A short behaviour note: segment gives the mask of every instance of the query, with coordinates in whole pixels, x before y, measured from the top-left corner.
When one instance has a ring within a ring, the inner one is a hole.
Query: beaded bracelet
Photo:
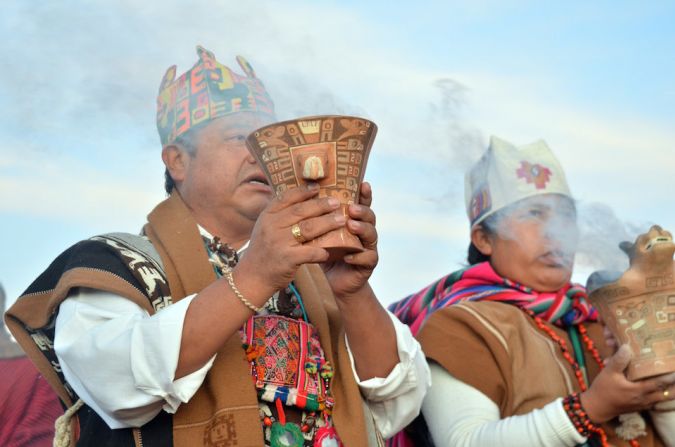
[[[563,407],[578,433],[587,438],[594,434],[598,434],[602,441],[606,436],[603,429],[592,422],[581,404],[579,392],[576,392],[569,395],[563,399]]]
[[[230,287],[233,292],[239,299],[243,304],[256,313],[260,312],[264,309],[257,307],[246,299],[236,286],[234,282],[232,271],[228,269],[223,272],[223,275],[226,279]]]

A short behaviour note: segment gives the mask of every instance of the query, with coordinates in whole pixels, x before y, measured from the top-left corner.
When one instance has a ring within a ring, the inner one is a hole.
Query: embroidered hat
[[[522,199],[541,194],[560,194],[572,198],[562,167],[545,142],[540,140],[525,146],[517,147],[508,142],[492,136],[487,150],[480,160],[465,175],[465,200],[467,213],[472,227],[497,211]]]
[[[157,99],[157,126],[162,145],[174,142],[177,137],[190,129],[203,125],[213,119],[241,111],[248,111],[260,113],[274,119],[274,108],[272,100],[251,66],[241,55],[236,58],[246,76],[239,75],[217,61],[213,53],[197,45],[197,52],[199,59],[192,68],[176,79],[176,65],[168,68],[162,80]]]

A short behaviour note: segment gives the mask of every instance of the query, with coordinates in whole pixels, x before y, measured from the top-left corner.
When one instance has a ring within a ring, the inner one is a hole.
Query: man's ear
[[[491,235],[488,233],[482,225],[478,224],[472,228],[471,233],[471,240],[473,244],[483,255],[487,256],[491,256],[493,249],[493,243]]]
[[[163,147],[162,152],[162,159],[170,175],[176,184],[178,184],[184,180],[186,175],[186,171],[189,164],[189,155],[187,152],[176,145],[171,144]]]

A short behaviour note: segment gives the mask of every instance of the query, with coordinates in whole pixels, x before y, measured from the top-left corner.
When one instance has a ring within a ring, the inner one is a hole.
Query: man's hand
[[[322,266],[334,293],[337,299],[348,298],[362,291],[378,262],[376,220],[375,214],[370,207],[372,200],[372,189],[369,183],[363,182],[361,186],[361,203],[349,205],[348,209],[349,217],[347,224],[348,230],[359,238],[365,250],[363,252],[347,255],[344,259],[324,264]]]
[[[334,211],[341,206],[336,198],[316,198],[320,187],[315,183],[288,190],[281,197],[275,197],[260,215],[252,232],[249,247],[234,271],[237,283],[256,284],[259,292],[268,297],[277,291],[286,287],[293,279],[298,268],[303,264],[325,262],[329,254],[325,249],[309,244],[300,243],[293,233],[293,227],[297,224],[301,235],[307,242],[346,224],[346,217]]]
[[[328,252],[324,249],[299,242],[292,233],[293,226],[298,225],[304,238],[310,240],[345,225],[346,219],[341,213],[334,213],[341,204],[335,199],[317,197],[319,190],[318,185],[312,184],[307,187],[292,188],[280,197],[274,198],[260,215],[252,231],[249,248],[232,272],[233,280],[239,293],[255,307],[261,307],[277,291],[286,287],[293,279],[299,266],[303,264],[324,262],[328,257]],[[234,289],[225,278],[221,278],[200,291],[190,304],[184,322],[179,359],[175,377],[180,378],[201,368],[243,324],[251,316],[251,309],[241,301]]]
[[[361,186],[361,203],[357,205],[350,205],[348,209],[349,217],[347,224],[348,230],[359,238],[364,248],[363,252],[348,255],[343,259],[322,265],[335,296],[339,308],[342,314],[345,331],[354,360],[355,372],[361,381],[375,377],[386,377],[400,360],[398,355],[396,335],[392,321],[367,282],[378,262],[376,222],[375,214],[370,207],[372,200],[372,189],[369,183],[364,182]],[[373,336],[376,331],[378,336]]]

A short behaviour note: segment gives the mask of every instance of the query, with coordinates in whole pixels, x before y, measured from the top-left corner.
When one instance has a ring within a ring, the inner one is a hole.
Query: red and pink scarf
[[[507,303],[523,309],[530,309],[539,317],[561,327],[567,327],[588,320],[597,321],[597,312],[587,300],[587,295],[584,287],[578,284],[569,284],[556,292],[537,292],[530,288],[500,276],[495,272],[487,261],[447,275],[418,292],[388,307],[402,322],[409,325],[414,335],[418,333],[424,321],[435,311],[463,301],[493,301]]]

